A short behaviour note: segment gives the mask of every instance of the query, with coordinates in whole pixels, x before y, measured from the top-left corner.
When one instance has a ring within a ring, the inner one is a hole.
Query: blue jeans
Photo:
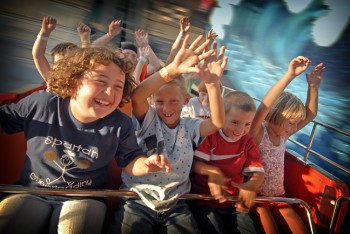
[[[121,202],[109,231],[109,233],[114,234],[118,233],[127,234],[133,233],[137,234],[144,233],[165,233],[169,234],[188,233],[188,234],[199,233],[197,225],[185,202],[180,200],[178,202],[173,208],[165,212],[157,212],[140,203],[135,200],[127,200]]]
[[[247,212],[237,212],[234,206],[227,208],[216,208],[195,203],[196,202],[190,202],[190,210],[195,218],[200,230],[202,234],[218,234],[247,233],[260,233],[260,232],[257,226],[254,222],[252,216]]]
[[[41,197],[29,194],[18,194],[5,197],[0,203],[0,234],[5,233],[24,233],[28,234],[57,233],[66,233],[83,234],[87,233],[96,234],[101,233],[104,221],[106,206],[103,202],[91,199],[73,199],[68,197],[50,196]]]

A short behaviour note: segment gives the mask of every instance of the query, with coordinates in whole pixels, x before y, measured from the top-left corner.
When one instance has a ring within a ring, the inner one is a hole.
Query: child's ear
[[[191,99],[191,95],[187,93],[184,97],[184,105],[188,104],[189,100]]]

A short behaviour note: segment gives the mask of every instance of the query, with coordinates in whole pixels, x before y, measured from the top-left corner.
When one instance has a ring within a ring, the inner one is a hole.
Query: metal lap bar
[[[335,207],[333,211],[332,217],[330,225],[330,233],[334,233],[334,229],[336,225],[336,220],[338,217],[339,209],[340,211],[341,203],[345,200],[346,200],[350,201],[350,197],[342,196],[341,196],[337,198],[335,203]]]
[[[6,193],[19,194],[27,193],[31,194],[42,195],[59,195],[70,196],[93,197],[134,197],[138,198],[139,196],[134,192],[126,190],[77,190],[73,189],[69,190],[59,189],[49,189],[33,187],[29,187],[10,185],[0,185],[0,192]],[[256,197],[255,202],[274,202],[279,203],[298,204],[302,205],[306,212],[311,233],[312,234],[316,234],[315,227],[312,217],[311,211],[307,203],[302,200],[294,198],[272,197]],[[215,199],[210,195],[200,194],[184,194],[179,197],[179,199],[186,199],[211,200]],[[237,196],[227,196],[227,201],[237,202]]]

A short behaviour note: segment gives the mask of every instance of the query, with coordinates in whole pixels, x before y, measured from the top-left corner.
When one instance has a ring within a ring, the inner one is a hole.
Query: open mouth
[[[99,99],[95,99],[95,102],[99,104],[99,105],[106,106],[110,105],[110,102],[103,100]]]
[[[174,114],[173,113],[171,114],[166,114],[164,113],[163,115],[168,118],[172,117]]]

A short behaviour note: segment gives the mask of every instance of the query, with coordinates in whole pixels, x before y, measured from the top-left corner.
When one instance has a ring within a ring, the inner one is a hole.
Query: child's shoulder
[[[195,118],[187,116],[183,116],[185,117],[181,117],[180,125],[181,123],[181,125],[185,125],[185,127],[191,128],[195,127],[199,127],[200,125],[203,121],[203,120],[199,118]]]

